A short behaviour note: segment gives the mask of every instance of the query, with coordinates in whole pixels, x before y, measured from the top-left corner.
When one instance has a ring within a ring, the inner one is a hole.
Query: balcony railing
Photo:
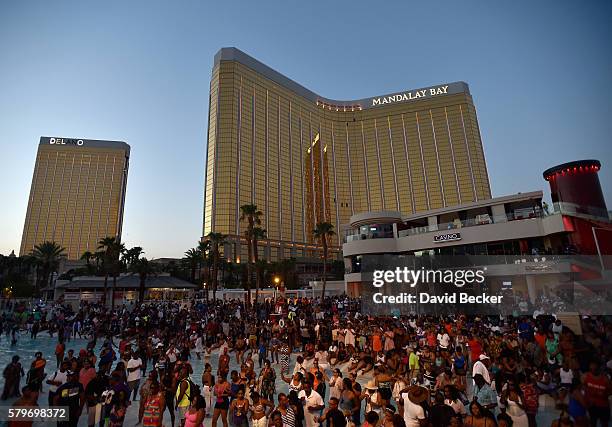
[[[537,218],[545,216],[543,212],[539,209],[535,209],[531,210],[522,210],[508,213],[504,215],[494,216],[485,216],[478,218],[472,218],[464,220],[457,219],[452,222],[441,223],[433,225],[415,227],[398,231],[398,236],[402,237],[440,231],[460,229],[466,227],[471,227],[496,223]]]
[[[346,232],[345,237],[345,243],[361,240],[375,239],[386,238],[394,238],[394,234],[392,229],[390,230],[385,230],[369,231],[364,233],[359,230],[350,230]]]

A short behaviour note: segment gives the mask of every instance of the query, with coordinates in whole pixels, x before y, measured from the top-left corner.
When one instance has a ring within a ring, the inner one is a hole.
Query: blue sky
[[[612,2],[530,1],[501,2],[477,1],[395,2],[326,1],[298,2],[276,1],[239,2],[169,1],[31,1],[7,0],[0,3],[0,205],[0,254],[19,249],[38,140],[40,135],[123,140],[132,146],[123,238],[127,245],[141,245],[148,257],[177,256],[196,244],[201,232],[209,80],[214,53],[222,46],[235,46],[319,94],[332,99],[355,99],[458,80],[468,81],[476,106],[494,196],[524,191],[548,189],[541,171],[558,163],[585,158],[599,158],[603,165],[600,177],[608,205],[612,209]]]

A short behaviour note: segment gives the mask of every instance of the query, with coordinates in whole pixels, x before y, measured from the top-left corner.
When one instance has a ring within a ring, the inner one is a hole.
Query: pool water
[[[24,332],[18,335],[18,340],[15,346],[11,346],[11,337],[3,334],[0,338],[0,370],[9,364],[14,355],[19,355],[26,375],[37,351],[41,351],[47,361],[46,374],[51,376],[56,369],[56,364],[54,352],[57,341],[56,335],[52,338],[45,332],[38,335],[37,339],[31,339],[29,333]],[[199,361],[192,350],[191,363],[194,371],[191,377],[195,383],[201,386],[201,378],[205,363],[210,363],[213,368],[213,374],[216,374],[219,354],[216,350],[210,357]],[[537,417],[538,425],[549,425],[558,414],[552,402],[544,397],[540,398],[540,410]],[[127,412],[124,426],[133,426],[137,423],[138,413],[138,402],[131,404]],[[88,340],[76,338],[66,343],[66,353],[72,348],[77,356],[80,349],[86,348]],[[288,386],[281,378],[279,365],[273,364],[277,374],[276,387],[276,393],[283,392],[288,393]],[[43,384],[43,391],[39,398],[39,405],[44,408],[47,404],[48,384]],[[230,370],[240,370],[235,357],[234,353],[230,353]],[[170,414],[166,411],[164,415],[163,425],[167,427],[171,425]],[[370,373],[359,377],[359,382],[363,385],[372,378]],[[87,426],[87,418],[84,413],[79,420],[79,426]],[[290,365],[291,373],[295,364],[296,354],[292,354]],[[98,341],[98,346],[94,353],[99,356],[103,339]],[[207,416],[204,422],[205,427],[211,426],[211,417]],[[9,405],[16,399],[13,398],[0,404],[1,405]],[[257,358],[254,356],[256,372],[259,372]],[[347,368],[345,364],[341,368],[345,377]],[[3,378],[0,382],[0,388],[5,387]],[[25,378],[22,378],[21,386],[25,385]],[[221,419],[217,425],[222,426]],[[153,367],[149,366],[148,371]],[[114,340],[117,345],[118,340]],[[468,379],[468,384],[472,383]]]

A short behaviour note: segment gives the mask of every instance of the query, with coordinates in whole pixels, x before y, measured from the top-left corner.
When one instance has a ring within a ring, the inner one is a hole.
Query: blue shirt
[[[475,393],[474,395],[477,399],[478,403],[485,407],[492,404],[497,405],[497,394],[488,384],[484,384],[482,388],[478,389],[478,387],[474,388]]]

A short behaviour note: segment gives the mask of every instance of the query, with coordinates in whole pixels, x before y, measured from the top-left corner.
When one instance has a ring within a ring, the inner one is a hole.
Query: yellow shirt
[[[189,397],[190,395],[190,383],[187,379],[183,379],[179,384],[176,391],[175,397],[178,401],[177,405],[179,407],[186,407],[190,405]],[[182,398],[179,402],[178,400],[180,395],[181,390],[181,386],[183,381],[187,382],[187,387],[184,394]]]

